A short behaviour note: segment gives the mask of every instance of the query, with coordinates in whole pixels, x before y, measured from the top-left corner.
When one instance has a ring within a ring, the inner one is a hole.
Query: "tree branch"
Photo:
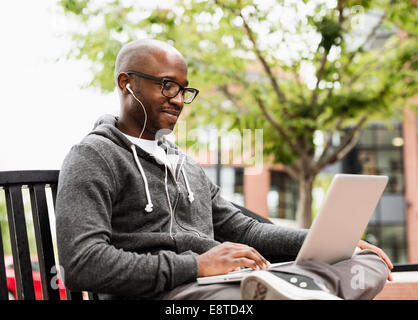
[[[281,127],[275,120],[268,111],[267,111],[263,102],[259,97],[255,97],[256,100],[258,105],[267,119],[276,130],[282,138],[286,140],[286,141],[300,156],[303,160],[304,164],[313,170],[311,160],[303,148],[302,148],[297,144],[293,142],[293,141]]]
[[[319,83],[322,79],[322,77],[327,59],[328,53],[329,52],[325,51],[323,57],[322,56],[320,67],[316,75],[317,80],[316,81],[315,88],[312,94],[310,103],[311,107],[314,107],[315,103],[316,104],[318,96],[319,84]]]
[[[298,97],[299,97],[302,104],[306,104],[307,102],[304,95],[304,89],[303,84],[300,78],[300,76],[294,68],[291,68],[291,71],[297,84],[299,91]]]
[[[248,113],[248,109],[241,105],[240,105],[235,96],[231,93],[227,84],[223,84],[218,87],[220,91],[224,94],[227,99],[231,101],[235,108],[241,112],[243,112]]]
[[[310,103],[312,107],[317,103],[318,96],[319,84],[322,79],[323,74],[327,60],[328,55],[329,51],[325,50],[320,63],[320,67],[317,72],[316,75],[317,80],[316,81],[315,88],[312,94]],[[339,0],[337,4],[337,9],[339,13],[339,16],[338,23],[341,27],[345,19],[343,14],[344,6],[343,8],[344,2],[344,0]],[[330,97],[332,94],[333,90],[331,90],[328,95]]]
[[[337,7],[337,9],[339,13],[339,24],[342,25],[342,22],[343,24],[345,18],[344,17],[343,12],[344,8],[344,4],[345,0],[338,0]]]
[[[337,161],[338,161],[345,157],[357,144],[360,139],[361,135],[362,134],[358,132],[351,140],[349,144],[347,144],[345,148],[341,150],[341,151],[337,156]]]
[[[275,77],[272,72],[271,68],[266,61],[257,45],[257,43],[252,30],[245,19],[240,10],[239,15],[243,21],[244,27],[251,42],[253,44],[254,50],[258,59],[261,63],[264,69],[267,74],[273,88],[280,103],[285,103],[286,99],[285,95],[281,90]]]
[[[299,176],[298,171],[299,170],[296,166],[292,165],[285,165],[283,166],[286,172],[287,173],[294,179],[297,181]]]
[[[318,163],[322,162],[326,155],[326,154],[332,143],[332,131],[328,131],[327,134],[326,142],[323,151],[318,159],[317,163]],[[339,119],[335,127],[338,130],[342,122],[342,119]]]
[[[319,173],[326,165],[333,163],[339,160],[351,150],[355,145],[358,141],[359,136],[355,139],[353,139],[355,134],[360,130],[367,119],[367,116],[363,115],[356,125],[349,130],[341,144],[336,148],[332,154],[325,158],[324,156],[321,161],[317,161],[315,167],[315,171]]]

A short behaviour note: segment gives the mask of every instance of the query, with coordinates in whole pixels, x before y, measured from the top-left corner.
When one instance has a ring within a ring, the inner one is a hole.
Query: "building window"
[[[351,151],[343,161],[343,172],[348,173],[378,175],[386,175],[390,178],[384,193],[370,221],[367,229],[365,235],[366,240],[380,247],[389,255],[393,262],[398,263],[402,263],[407,261],[407,256],[406,233],[404,185],[403,150],[402,128],[401,124],[394,124],[387,126],[380,124],[372,124],[363,130],[360,140],[355,149]]]
[[[241,206],[244,206],[244,190],[243,177],[244,169],[237,167],[220,167],[220,181],[217,181],[217,166],[205,166],[203,168],[210,180],[221,188],[221,194],[225,199]]]
[[[269,216],[272,218],[295,220],[296,216],[298,193],[297,184],[287,173],[280,171],[274,170],[270,170],[271,179],[270,188],[269,192],[267,196],[267,200],[269,212]]]

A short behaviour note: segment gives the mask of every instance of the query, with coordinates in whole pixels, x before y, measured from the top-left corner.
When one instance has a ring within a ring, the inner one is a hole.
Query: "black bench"
[[[30,254],[22,193],[22,188],[29,189],[37,252],[43,299],[47,300],[60,300],[60,294],[58,288],[54,289],[50,284],[55,282],[56,272],[60,268],[55,260],[55,250],[53,245],[46,192],[46,188],[50,188],[52,192],[53,205],[55,205],[59,172],[58,170],[40,170],[36,171],[8,171],[0,172],[0,189],[5,190],[6,205],[13,259],[13,265],[15,277],[17,300],[35,300],[34,281],[32,274],[32,264]],[[0,230],[0,300],[9,300],[9,292],[7,283],[1,229]],[[418,271],[418,264],[395,265],[393,272]],[[272,222],[238,205],[233,204],[244,212],[243,213],[265,223],[272,223]],[[66,299],[77,300],[83,300],[83,292],[71,292],[65,288]],[[272,262],[285,261],[291,257],[265,257]],[[97,300],[97,294],[86,292],[87,299]]]
[[[20,300],[35,300],[34,282],[32,271],[32,263],[29,248],[22,192],[22,188],[29,189],[36,245],[43,300],[60,300],[59,288],[54,289],[51,283],[57,283],[56,277],[59,267],[55,259],[46,194],[46,188],[51,187],[53,202],[55,206],[59,170],[47,170],[45,171],[12,171],[0,172],[0,189],[4,189],[6,201],[6,208],[10,234],[16,291],[16,298]],[[9,299],[10,295],[7,284],[2,237],[0,235],[0,300]],[[79,300],[83,299],[82,293],[65,290],[66,299]],[[95,298],[94,294],[88,294],[89,298]]]

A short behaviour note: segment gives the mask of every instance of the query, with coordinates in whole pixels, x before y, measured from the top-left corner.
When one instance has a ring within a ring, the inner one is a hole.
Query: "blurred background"
[[[140,1],[39,0],[5,1],[0,4],[0,26],[2,42],[0,53],[1,82],[0,107],[0,170],[59,169],[67,152],[91,130],[96,119],[104,113],[119,114],[119,103],[113,80],[114,59],[122,45],[134,39],[153,38],[168,41],[181,51],[189,65],[189,81],[201,91],[195,102],[185,108],[181,121],[187,124],[187,130],[199,130],[198,136],[183,142],[187,153],[199,160],[210,178],[222,188],[225,197],[281,224],[296,227],[309,227],[319,209],[334,173],[388,174],[390,181],[364,235],[364,239],[383,248],[394,262],[418,262],[418,124],[417,120],[418,14],[417,2],[413,0],[345,1],[306,0],[214,1],[160,1],[156,4]],[[241,133],[243,129],[263,130],[263,166],[258,174],[249,174],[248,154],[241,153],[241,159],[231,159],[230,131]],[[5,252],[10,253],[4,192],[0,190],[0,215]],[[207,149],[213,162],[202,158],[198,151],[202,144],[211,145]],[[224,132],[211,138],[210,130]],[[28,213],[29,234],[33,230]],[[27,211],[30,212],[30,202],[26,195]]]

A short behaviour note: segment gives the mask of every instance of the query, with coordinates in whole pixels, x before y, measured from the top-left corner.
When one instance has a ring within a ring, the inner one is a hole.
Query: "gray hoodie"
[[[65,159],[60,173],[56,203],[56,221],[59,261],[64,270],[65,284],[70,290],[81,290],[135,298],[150,298],[185,283],[195,281],[197,277],[197,256],[224,241],[244,243],[255,248],[263,255],[281,254],[296,255],[306,235],[306,230],[295,230],[258,222],[242,214],[240,210],[220,196],[220,189],[210,181],[201,167],[195,160],[181,152],[178,147],[163,137],[158,143],[168,154],[173,153],[180,155],[175,172],[138,147],[133,145],[116,127],[117,117],[106,114],[96,122],[94,130],[70,150]]]

